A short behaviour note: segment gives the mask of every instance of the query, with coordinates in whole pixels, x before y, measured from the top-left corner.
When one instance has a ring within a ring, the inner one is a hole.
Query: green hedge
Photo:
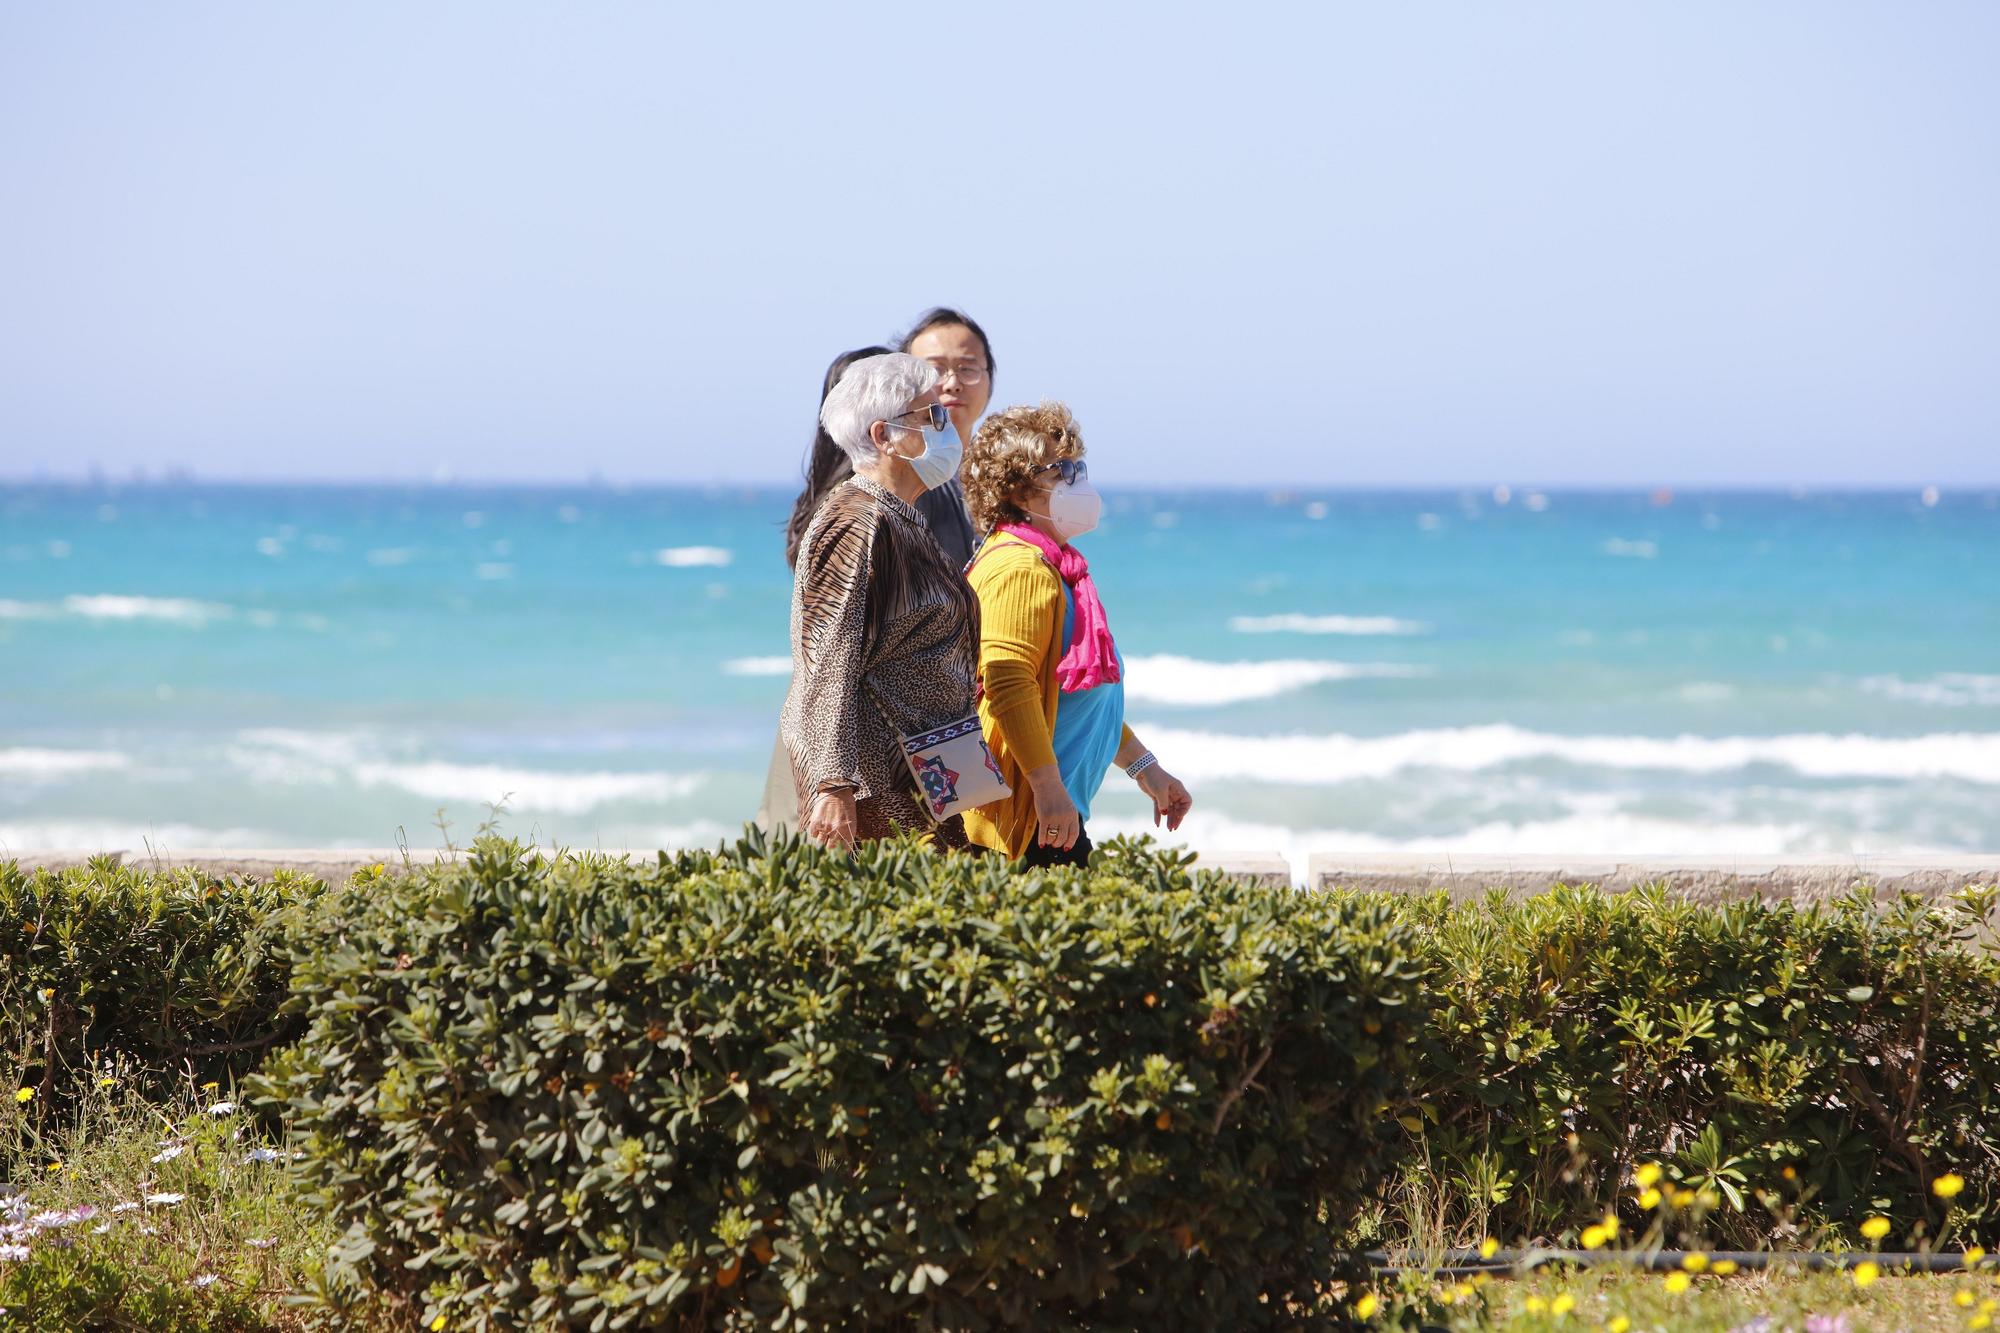
[[[1112,843],[1089,874],[1018,875],[1002,866],[884,846],[851,859],[783,841],[644,864],[525,861],[511,844],[484,842],[470,865],[360,878],[348,892],[288,874],[263,882],[95,865],[58,874],[0,870],[0,1069],[39,1094],[18,1112],[41,1117],[109,1063],[128,1081],[233,1081],[275,1050],[261,1093],[297,1118],[307,1183],[351,1228],[328,1289],[363,1288],[402,1318],[589,1325],[1143,1323],[1282,1324],[1310,1316],[1343,1248],[1386,1238],[1567,1240],[1615,1206],[1635,1234],[1648,1219],[1630,1181],[1642,1161],[1715,1202],[1688,1240],[1793,1246],[1884,1214],[1901,1237],[2000,1242],[2000,966],[1988,945],[1995,889],[1937,902],[1694,905],[1663,894],[1564,889],[1524,900],[1311,894],[1194,880],[1175,856]],[[1948,1205],[1929,1188],[1947,1170],[1966,1183]],[[1668,1213],[1670,1243],[1694,1220]]]
[[[1411,934],[1389,901],[1308,897],[1192,876],[1179,858],[1113,843],[1091,872],[1018,875],[1005,865],[884,845],[851,858],[787,840],[630,866],[600,859],[550,865],[485,839],[468,865],[393,880],[342,898],[301,952],[293,982],[312,1024],[303,1041],[273,1059],[262,1091],[294,1116],[308,1180],[322,1202],[353,1221],[337,1256],[385,1304],[417,1322],[486,1318],[495,1326],[921,1327],[1298,1326],[1318,1321],[1337,1243],[1388,1169],[1420,1028]]]
[[[268,881],[211,875],[197,870],[147,872],[101,859],[61,872],[22,870],[16,861],[0,862],[0,1077],[35,1090],[37,1109],[61,1108],[85,1082],[110,1070],[129,1080],[233,1084],[303,1025],[278,1013],[288,994],[288,936],[327,887],[317,879],[281,871]]]
[[[1660,1162],[1668,1197],[1678,1188],[1712,1195],[1707,1233],[1739,1244],[1800,1243],[1828,1224],[1847,1234],[1868,1215],[1888,1215],[1899,1237],[1940,1234],[1949,1211],[1930,1186],[1949,1171],[1967,1183],[1950,1207],[1956,1240],[1993,1239],[2000,1173],[2000,963],[1985,941],[1996,893],[1976,888],[1937,903],[1909,897],[1877,906],[1862,893],[1820,908],[1744,901],[1705,907],[1654,890],[1621,895],[1568,887],[1520,901],[1449,902],[1443,894],[1406,901],[1402,916],[1420,931],[1432,1018],[1422,1053],[1425,1118],[1411,1140],[1410,1192],[1430,1191],[1447,1230],[1501,1238],[1573,1238],[1621,1197],[1626,1222],[1645,1222],[1630,1185],[1635,1163]]]

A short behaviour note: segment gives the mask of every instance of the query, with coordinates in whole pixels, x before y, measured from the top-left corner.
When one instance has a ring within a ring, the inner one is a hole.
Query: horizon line
[[[1959,493],[2000,493],[2000,477],[1986,482],[1908,481],[1662,481],[1628,482],[1483,480],[1346,482],[1303,480],[1210,483],[1143,480],[1119,484],[1117,490],[1133,493],[1194,492],[1252,494],[1307,492],[1331,494],[1428,494],[1476,492],[1489,495],[1505,487],[1516,498],[1537,492],[1549,494],[1717,494],[1740,493],[1831,494]],[[801,481],[797,477],[681,480],[592,476],[580,479],[517,477],[365,477],[206,475],[186,471],[160,474],[32,475],[0,473],[0,486],[84,489],[266,488],[339,489],[395,489],[427,491],[515,490],[633,491],[637,490],[720,491],[796,491]]]

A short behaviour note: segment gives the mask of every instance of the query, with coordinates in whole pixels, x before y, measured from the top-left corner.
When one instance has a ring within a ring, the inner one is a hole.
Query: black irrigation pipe
[[[1703,1253],[1709,1265],[1726,1261],[1743,1270],[1795,1267],[1817,1270],[1844,1270],[1872,1260],[1886,1272],[1958,1272],[1966,1269],[1963,1255],[1955,1252],[1923,1253],[1854,1251],[1834,1254],[1816,1251],[1759,1251],[1749,1252],[1662,1250],[1620,1251],[1529,1248],[1524,1250],[1501,1250],[1486,1258],[1475,1250],[1446,1250],[1431,1263],[1393,1261],[1387,1251],[1369,1251],[1364,1256],[1378,1277],[1414,1273],[1440,1277],[1461,1278],[1482,1274],[1508,1276],[1554,1262],[1582,1266],[1625,1266],[1659,1271],[1682,1270],[1688,1254]]]

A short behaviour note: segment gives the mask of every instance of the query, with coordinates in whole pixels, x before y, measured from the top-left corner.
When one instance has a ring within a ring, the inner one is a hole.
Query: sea
[[[1128,720],[1196,801],[1174,841],[1202,850],[1310,852],[1727,857],[1987,851],[2000,847],[2000,491],[1588,492],[1497,487],[1441,491],[1110,491],[1103,527],[1082,540],[1127,664]],[[713,844],[736,836],[756,811],[788,678],[787,489],[272,485],[0,484],[0,850],[439,846],[489,827],[544,846],[622,850]],[[1097,803],[1092,835],[1155,831],[1137,788],[1114,773]]]

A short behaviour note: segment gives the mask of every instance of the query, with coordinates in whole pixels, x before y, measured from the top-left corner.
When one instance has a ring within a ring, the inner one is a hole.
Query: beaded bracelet
[[[1156,756],[1149,750],[1125,770],[1128,777],[1135,779],[1148,768],[1158,763]]]

